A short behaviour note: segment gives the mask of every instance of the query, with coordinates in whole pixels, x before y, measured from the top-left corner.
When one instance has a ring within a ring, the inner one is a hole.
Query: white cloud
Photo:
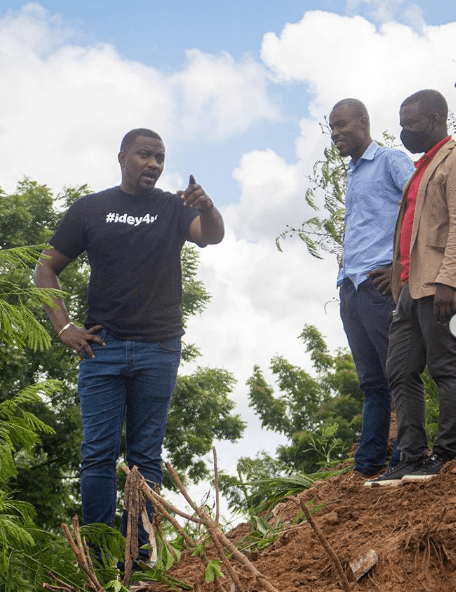
[[[418,4],[404,0],[347,0],[346,7],[347,13],[352,16],[362,13],[365,17],[381,24],[392,21],[402,22],[409,25],[418,32],[422,32],[425,23],[422,9]]]
[[[264,449],[273,452],[279,444],[285,442],[283,436],[268,432],[266,437],[248,404],[246,380],[252,375],[255,363],[261,367],[269,381],[274,381],[269,366],[272,356],[281,355],[297,366],[312,372],[310,359],[298,337],[306,323],[315,325],[327,339],[331,350],[347,345],[340,322],[335,281],[337,266],[335,260],[318,261],[306,253],[304,245],[299,239],[284,241],[282,254],[277,250],[273,241],[264,239],[254,243],[235,237],[231,229],[220,245],[201,251],[200,277],[213,297],[203,315],[190,319],[185,340],[197,344],[203,355],[201,362],[211,367],[221,367],[233,372],[238,382],[233,397],[237,404],[237,410],[249,424],[246,434],[241,444],[218,443],[217,447],[222,460],[227,461],[231,469],[237,455],[253,456],[256,450]]]
[[[300,22],[287,25],[279,36],[274,33],[267,33],[263,38],[262,56],[274,79],[279,81],[307,84],[312,100],[310,108],[312,119],[316,116],[321,120],[338,100],[345,97],[361,98],[370,111],[374,134],[381,138],[381,132],[386,129],[398,135],[398,113],[401,102],[410,94],[421,88],[437,88],[452,102],[454,93],[453,86],[455,71],[452,52],[453,40],[456,34],[456,22],[437,27],[425,26],[422,33],[418,33],[409,26],[395,22],[388,22],[377,29],[371,22],[359,16],[345,17],[330,13],[315,11],[306,13]]]
[[[140,63],[124,60],[111,44],[80,46],[68,42],[72,35],[59,15],[52,15],[38,4],[28,4],[16,13],[9,13],[0,20],[0,76],[3,82],[0,100],[0,159],[10,162],[7,169],[3,168],[2,186],[10,191],[24,174],[58,189],[65,185],[86,183],[97,189],[117,181],[119,174],[116,156],[121,139],[125,132],[134,127],[145,126],[155,129],[163,136],[167,145],[180,141],[183,136],[188,143],[202,135],[208,138],[227,138],[248,128],[250,124],[263,118],[278,118],[277,110],[268,100],[264,68],[247,57],[238,64],[227,54],[212,57],[194,49],[188,53],[188,64],[183,71],[168,75]]]
[[[241,193],[240,202],[227,210],[226,216],[228,225],[235,229],[237,236],[252,241],[277,237],[294,217],[293,210],[301,210],[303,203],[303,171],[296,165],[289,165],[272,150],[247,152],[242,158],[239,166],[233,173],[234,178],[238,181]]]
[[[76,32],[65,23],[61,13],[50,14],[41,4],[34,2],[29,2],[22,7],[20,11],[9,11],[1,18],[0,39],[0,46],[3,59],[8,56],[15,61],[19,55],[33,60],[33,56],[45,56],[62,44],[75,37]]]
[[[347,12],[350,16],[353,16],[364,10],[373,18],[382,22],[393,20],[397,15],[401,7],[404,3],[404,0],[347,0],[346,6]]]
[[[278,111],[270,104],[267,95],[266,72],[260,64],[246,56],[239,65],[226,51],[217,56],[205,54],[197,49],[187,50],[188,64],[186,70],[177,74],[170,79],[181,102],[177,110],[180,114],[176,132],[194,141],[198,135],[221,140],[242,132],[253,122],[263,118],[274,119],[279,117]]]

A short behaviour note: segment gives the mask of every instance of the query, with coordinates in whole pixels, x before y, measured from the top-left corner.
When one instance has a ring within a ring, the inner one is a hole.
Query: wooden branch
[[[220,558],[234,585],[237,592],[242,592],[243,587],[239,579],[238,575],[234,569],[231,565],[227,558],[222,545],[219,540],[217,536],[211,537],[214,545]]]
[[[189,548],[195,548],[197,545],[189,536],[176,519],[172,515],[168,513],[165,507],[165,500],[162,496],[149,487],[144,478],[142,478],[139,485],[144,494],[146,495],[155,506],[156,510],[167,520],[168,520],[182,537]],[[203,553],[200,557],[205,567],[207,567],[209,560],[204,550]],[[215,580],[215,586],[219,592],[225,592],[224,588],[218,580]],[[121,468],[129,476],[130,470],[124,463]]]
[[[75,533],[75,540],[74,540],[68,527],[66,524],[62,524],[62,528],[67,539],[78,561],[78,563],[83,570],[88,580],[88,584],[91,590],[95,592],[105,592],[103,587],[99,582],[93,567],[85,540],[82,541],[79,528],[79,522],[77,516],[74,516],[73,521],[73,526]]]
[[[202,509],[194,503],[183,486],[177,473],[169,463],[165,463],[166,467],[170,473],[177,486],[184,497],[200,518],[205,525],[212,539],[217,538],[223,546],[229,550],[234,558],[238,561],[256,578],[257,582],[270,592],[279,592],[271,583],[268,578],[259,572],[247,558],[246,556],[239,551],[236,547],[224,534],[220,529],[218,524]]]
[[[148,489],[145,489],[142,484],[141,486],[145,494],[151,501],[153,503],[157,500],[162,506],[168,508],[172,512],[181,517],[189,521],[193,522],[197,524],[201,524],[200,520],[194,516],[188,514],[179,509],[151,488],[144,482]],[[123,464],[120,468],[128,475],[130,471],[127,465]]]
[[[217,455],[215,446],[212,447],[213,452],[214,464],[214,480],[216,495],[216,512],[215,521],[219,524],[220,512],[220,500],[219,481],[218,468]]]
[[[136,466],[127,475],[124,491],[124,509],[127,514],[127,532],[125,554],[125,572],[122,584],[127,587],[130,579],[134,561],[139,555],[138,541],[139,519],[141,513],[145,507],[145,500],[139,485],[142,478]]]
[[[75,587],[61,580],[54,574],[48,569],[48,574],[54,581],[58,585],[53,585],[45,583],[42,584],[42,587],[52,592],[77,592]]]
[[[319,540],[333,562],[335,567],[341,578],[343,587],[346,592],[351,592],[351,588],[346,575],[336,554],[327,541],[323,533],[317,525],[310,511],[305,502],[302,498],[298,500],[294,497],[289,497],[289,499],[299,506],[304,512],[308,521],[315,532]]]

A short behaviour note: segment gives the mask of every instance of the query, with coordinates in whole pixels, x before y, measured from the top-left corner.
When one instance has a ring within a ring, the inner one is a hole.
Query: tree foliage
[[[338,462],[344,458],[357,438],[361,423],[362,397],[355,368],[351,356],[347,350],[339,349],[335,355],[331,355],[322,336],[314,326],[306,325],[300,336],[312,361],[316,375],[312,375],[304,370],[291,364],[281,356],[272,358],[270,368],[275,379],[276,387],[268,385],[260,368],[256,367],[253,376],[248,380],[250,405],[259,417],[263,427],[282,433],[289,439],[289,444],[279,446],[277,453],[278,458],[290,471],[312,473],[334,461]]]
[[[34,448],[47,435],[52,434],[53,430],[32,413],[28,409],[61,388],[58,381],[49,380],[38,384],[28,386],[11,398],[0,402],[0,590],[7,592],[37,592],[42,589],[44,583],[55,584],[52,574],[76,591],[85,589],[84,576],[75,563],[73,552],[63,537],[43,530],[36,526],[37,512],[31,504],[17,499],[10,487],[28,459],[33,460]],[[116,536],[122,538],[119,532]]]
[[[312,362],[313,373],[293,365],[281,356],[272,357],[270,367],[275,383],[270,384],[259,366],[255,366],[253,375],[247,380],[249,403],[259,418],[263,428],[283,434],[288,442],[279,446],[273,456],[261,451],[255,458],[242,457],[237,464],[237,476],[221,475],[221,488],[231,508],[244,511],[251,505],[257,508],[266,494],[265,481],[300,474],[311,475],[323,468],[327,469],[346,459],[358,436],[361,427],[363,398],[352,357],[347,349],[340,349],[331,354],[323,337],[316,327],[306,324],[299,336]]]
[[[342,157],[334,143],[330,143],[324,150],[324,159],[315,161],[312,172],[307,178],[310,184],[305,193],[305,201],[317,214],[302,223],[299,227],[289,224],[276,240],[277,247],[281,250],[281,241],[296,234],[304,242],[309,253],[319,259],[323,258],[324,253],[334,254],[340,261],[342,254],[342,248],[344,228],[346,182],[348,169],[347,164],[347,159]],[[324,123],[320,125],[323,134],[330,136],[330,130],[326,118]]]
[[[42,404],[43,399],[48,399],[62,387],[58,381],[50,380],[27,386],[0,402],[0,589],[10,592],[31,592],[41,589],[43,582],[48,581],[48,570],[58,574],[68,582],[82,584],[82,579],[74,565],[69,548],[55,535],[40,530],[35,524],[36,510],[30,503],[17,498],[11,488],[20,476],[22,470],[34,461],[34,449],[40,442],[40,437],[53,436],[53,429],[29,411],[30,407]],[[17,359],[25,346],[34,347],[36,353],[49,345],[49,341],[41,338],[43,330],[37,323],[28,321],[30,312],[24,310],[24,299],[29,306],[51,301],[56,291],[38,291],[34,289],[23,289],[11,280],[3,283],[1,298],[3,315],[2,320],[8,329],[1,332],[3,351],[8,351],[11,357]],[[40,250],[26,247],[0,251],[3,276],[18,269],[22,270],[25,263],[36,263]],[[19,381],[16,376],[15,388]],[[34,486],[39,489],[39,482]]]

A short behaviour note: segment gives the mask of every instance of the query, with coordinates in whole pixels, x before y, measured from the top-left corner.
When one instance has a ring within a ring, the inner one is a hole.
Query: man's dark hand
[[[391,294],[391,288],[392,265],[388,265],[383,267],[377,268],[367,273],[367,276],[372,279],[373,284],[377,289],[380,292],[384,295]]]
[[[97,325],[88,329],[77,327],[75,325],[71,324],[68,328],[63,331],[60,336],[61,341],[67,345],[75,349],[81,359],[85,359],[86,355],[91,358],[95,357],[92,349],[90,346],[89,341],[96,342],[103,346],[106,344],[101,338],[101,337],[95,334],[103,328],[103,325]]]
[[[434,298],[434,314],[436,322],[442,325],[447,325],[451,317],[456,311],[456,288],[442,284],[438,284]]]
[[[213,203],[211,199],[200,185],[196,182],[194,177],[190,174],[189,184],[185,191],[179,190],[176,193],[184,200],[184,205],[195,208],[202,213],[206,212],[212,209]]]

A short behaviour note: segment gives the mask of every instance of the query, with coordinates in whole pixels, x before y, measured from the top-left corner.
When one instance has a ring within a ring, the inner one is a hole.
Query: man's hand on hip
[[[98,343],[104,347],[105,343],[100,336],[94,334],[104,327],[101,325],[97,325],[88,329],[78,327],[70,323],[68,327],[61,333],[60,338],[62,342],[71,347],[77,352],[82,361],[87,356],[90,358],[94,358],[95,356],[91,347],[90,346],[89,341]]]
[[[383,267],[377,268],[367,273],[367,276],[372,279],[373,284],[377,289],[380,292],[384,295],[391,294],[391,288],[392,265],[388,265]]]

